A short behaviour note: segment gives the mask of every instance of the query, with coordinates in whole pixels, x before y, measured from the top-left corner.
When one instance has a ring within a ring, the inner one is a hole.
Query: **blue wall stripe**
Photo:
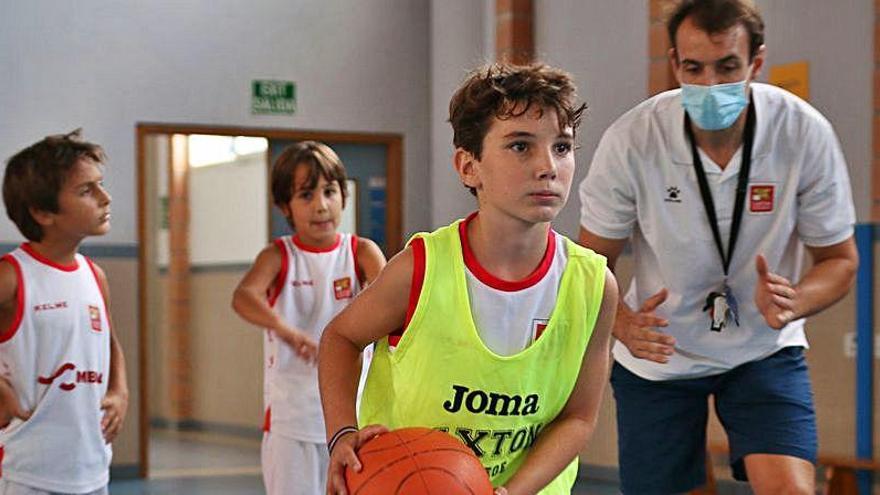
[[[856,341],[857,345],[856,368],[856,456],[861,459],[873,459],[873,418],[874,344],[873,339],[874,325],[873,316],[874,286],[873,282],[874,262],[873,258],[874,240],[878,238],[875,224],[861,224],[856,226],[855,235],[860,261],[857,277],[856,296]],[[871,494],[872,476],[871,472],[861,472],[858,476],[859,493],[865,495]]]
[[[131,464],[115,464],[110,466],[110,474],[111,480],[135,479],[140,478],[141,465],[137,463]]]
[[[127,258],[136,259],[138,256],[138,245],[133,243],[131,244],[83,244],[80,248],[80,253],[91,258]],[[19,243],[2,242],[0,245],[0,253],[7,253],[12,251],[18,247]]]

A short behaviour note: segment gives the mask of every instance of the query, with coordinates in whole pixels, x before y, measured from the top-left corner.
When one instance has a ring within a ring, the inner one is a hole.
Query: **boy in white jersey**
[[[345,170],[341,161],[332,149],[321,143],[305,141],[289,146],[279,157],[273,166],[271,184],[274,203],[284,214],[296,234],[277,239],[262,251],[235,291],[232,308],[244,319],[267,330],[264,339],[265,358],[264,385],[265,414],[262,465],[265,487],[269,495],[310,495],[324,493],[328,460],[315,365],[318,341],[325,326],[342,308],[349,304],[362,287],[374,279],[385,263],[384,255],[372,240],[337,232],[347,195]]]
[[[577,472],[577,457],[593,431],[609,367],[609,335],[617,299],[615,280],[605,266],[605,259],[551,231],[550,224],[567,200],[574,169],[574,134],[584,107],[575,105],[575,88],[568,73],[541,65],[526,66],[493,65],[472,73],[453,97],[449,107],[455,145],[454,166],[461,180],[478,198],[478,213],[430,234],[419,234],[404,251],[394,257],[375,283],[328,325],[322,338],[319,356],[320,385],[331,452],[328,494],[347,494],[343,476],[344,467],[362,468],[355,452],[369,438],[390,428],[421,425],[446,431],[466,443],[481,460],[499,494],[569,494]],[[377,342],[363,395],[359,421],[355,412],[359,352],[371,342]]]
[[[84,237],[104,234],[110,229],[110,196],[103,185],[103,164],[105,157],[100,146],[79,140],[79,130],[65,135],[48,137],[9,158],[3,180],[3,197],[8,215],[28,241],[0,259],[0,458],[0,493],[13,495],[80,494],[106,494],[111,456],[110,443],[120,431],[129,404],[123,352],[111,328],[107,281],[102,269],[76,251]]]

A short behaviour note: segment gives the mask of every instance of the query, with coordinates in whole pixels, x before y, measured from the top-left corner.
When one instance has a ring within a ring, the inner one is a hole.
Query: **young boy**
[[[326,145],[309,140],[289,146],[279,157],[273,167],[271,185],[274,202],[291,224],[296,235],[277,239],[259,254],[253,266],[240,283],[234,294],[233,308],[242,318],[265,329],[265,375],[264,382],[265,416],[262,463],[265,486],[269,495],[310,495],[324,493],[328,460],[315,365],[317,342],[326,324],[357,295],[363,285],[373,280],[385,264],[384,256],[376,244],[370,240],[337,232],[347,195],[345,170],[338,156]]]
[[[574,134],[584,106],[575,107],[575,89],[568,73],[540,65],[523,67],[495,65],[474,72],[455,93],[449,106],[455,146],[454,165],[462,182],[477,196],[478,212],[430,234],[420,234],[393,260],[370,288],[328,325],[321,342],[319,364],[320,385],[331,452],[328,494],[347,494],[343,478],[344,466],[361,469],[355,452],[367,439],[389,427],[426,426],[444,430],[467,444],[481,460],[499,494],[569,494],[577,472],[576,454],[584,448],[594,427],[609,366],[609,334],[617,298],[616,282],[605,266],[605,259],[552,231],[549,225],[566,202],[574,170]],[[376,340],[376,348],[363,395],[359,422],[354,415],[359,351]]]
[[[110,196],[103,185],[104,154],[100,146],[80,140],[79,130],[63,135],[48,137],[9,158],[3,182],[3,197],[8,216],[29,241],[0,259],[0,425],[0,460],[0,493],[16,495],[71,494],[106,494],[111,456],[110,444],[122,427],[129,401],[122,350],[112,330],[107,280],[101,268],[76,251],[85,237],[105,234],[110,229]]]

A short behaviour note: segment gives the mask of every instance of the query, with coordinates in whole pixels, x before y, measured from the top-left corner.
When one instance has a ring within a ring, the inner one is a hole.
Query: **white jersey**
[[[665,287],[670,292],[666,300],[655,312],[669,321],[669,326],[660,329],[676,338],[676,350],[666,365],[635,357],[618,341],[612,350],[616,360],[631,372],[650,380],[670,380],[715,375],[750,361],[760,360],[787,346],[807,346],[803,319],[793,321],[780,330],[771,330],[754,304],[754,291],[757,284],[756,255],[764,254],[772,271],[794,282],[799,281],[805,245],[819,247],[837,244],[852,236],[855,217],[845,159],[830,123],[808,104],[788,92],[766,84],[750,84],[756,115],[756,125],[744,212],[726,283],[738,302],[738,325],[732,324],[721,332],[710,331],[708,313],[703,311],[709,293],[721,290],[725,277],[696,179],[690,145],[685,135],[680,89],[665,92],[648,99],[618,119],[602,136],[586,179],[581,183],[582,227],[600,236],[613,239],[631,239],[636,271],[624,301],[632,308],[639,308],[649,297]],[[723,170],[701,151],[701,158],[716,210],[721,238],[727,250],[742,154],[741,149]]]
[[[547,325],[556,303],[560,284],[567,260],[565,238],[550,230],[544,257],[536,269],[527,277],[518,281],[506,281],[494,276],[481,266],[471,251],[467,237],[467,224],[470,218],[460,224],[460,234],[466,271],[467,290],[473,319],[484,344],[496,354],[504,356],[514,355],[524,350],[540,337]]]
[[[494,276],[481,265],[472,252],[467,235],[467,225],[477,214],[472,214],[459,224],[462,253],[466,268],[466,282],[472,317],[483,344],[494,353],[503,356],[515,355],[528,347],[540,337],[547,325],[556,303],[561,280],[567,264],[567,251],[564,238],[552,230],[548,232],[547,246],[544,257],[534,271],[522,280],[508,281]],[[414,257],[414,277],[406,321],[407,326],[419,299],[424,275],[425,265],[424,241],[417,237],[411,244]],[[396,346],[403,332],[395,332],[388,338],[392,349]]]
[[[27,243],[2,258],[16,269],[18,282],[16,321],[0,335],[0,374],[13,385],[23,409],[33,413],[27,421],[15,419],[0,433],[3,478],[27,486],[52,492],[83,493],[95,491],[108,484],[111,449],[102,437],[100,404],[107,391],[110,368],[110,326],[104,299],[91,261],[77,253],[74,266],[61,266],[39,255]]]
[[[350,234],[338,234],[337,241],[332,247],[320,250],[304,245],[295,237],[283,237],[274,241],[283,254],[282,269],[278,276],[276,285],[270,296],[270,304],[288,324],[308,335],[317,342],[331,319],[350,303],[361,287],[356,267],[357,237]],[[264,399],[266,411],[265,430],[302,441],[322,443],[326,441],[325,430],[318,386],[317,367],[306,362],[296,355],[288,345],[276,337],[272,331],[266,331],[264,339],[265,362],[264,375]]]

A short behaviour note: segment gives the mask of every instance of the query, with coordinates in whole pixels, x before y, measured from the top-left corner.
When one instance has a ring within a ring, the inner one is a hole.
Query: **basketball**
[[[428,428],[401,428],[379,435],[367,441],[357,453],[363,467],[359,473],[347,468],[345,474],[346,482],[350,495],[492,495],[493,489],[486,471],[472,451],[462,443],[446,433]]]

